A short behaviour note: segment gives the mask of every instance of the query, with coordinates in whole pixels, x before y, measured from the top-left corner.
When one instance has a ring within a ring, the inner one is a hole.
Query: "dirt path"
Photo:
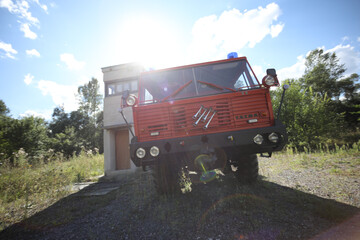
[[[192,191],[185,194],[179,194],[167,197],[157,195],[154,190],[151,174],[147,172],[124,176],[117,182],[109,182],[97,183],[57,202],[56,204],[24,221],[9,228],[0,233],[0,239],[155,239],[267,239],[322,239],[323,234],[359,213],[358,207],[317,196],[318,191],[331,191],[331,187],[325,188],[311,192],[311,185],[302,186],[310,181],[317,183],[320,176],[313,173],[303,172],[296,172],[280,173],[275,177],[262,172],[262,178],[257,184],[250,186],[240,186],[232,175],[222,176],[207,184],[199,183],[191,184]],[[105,195],[97,196],[89,196],[85,194],[96,188],[103,188],[113,186],[121,187]],[[307,179],[300,181],[302,176]],[[355,193],[351,198],[357,198]]]

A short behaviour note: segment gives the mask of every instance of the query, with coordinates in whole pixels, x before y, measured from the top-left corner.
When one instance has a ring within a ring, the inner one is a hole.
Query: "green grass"
[[[282,152],[278,153],[274,153],[273,158],[269,160],[269,171],[275,174],[279,173],[286,169],[299,170],[299,169],[314,168],[327,171],[330,174],[355,177],[360,177],[360,141],[350,146],[345,145],[341,147],[336,145],[332,148],[326,145],[318,146],[322,150],[314,151],[307,150],[304,152],[299,152],[297,149],[289,148]],[[272,160],[276,158],[276,162]]]
[[[7,162],[3,163],[0,168],[0,231],[7,226],[28,217],[41,210],[49,206],[55,202],[71,193],[71,184],[76,182],[95,181],[97,176],[103,174],[103,168],[104,162],[103,155],[88,155],[84,152],[79,155],[68,160],[59,155],[50,162],[46,163],[40,162],[32,166],[26,157],[26,153],[20,150],[15,158],[16,168]]]

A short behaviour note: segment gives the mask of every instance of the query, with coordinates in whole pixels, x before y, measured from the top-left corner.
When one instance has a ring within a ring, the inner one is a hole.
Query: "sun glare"
[[[176,38],[174,29],[163,21],[159,21],[154,18],[138,18],[127,22],[125,26],[122,42],[124,43],[123,48],[125,52],[121,53],[129,57],[128,58],[141,63],[146,67],[156,69],[174,66],[180,63],[179,55],[179,51],[177,47],[179,40]]]

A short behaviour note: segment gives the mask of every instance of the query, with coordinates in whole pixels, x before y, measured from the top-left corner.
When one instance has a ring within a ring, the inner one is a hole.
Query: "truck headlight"
[[[263,139],[264,140],[262,135],[258,134],[253,138],[255,139],[253,139],[256,144],[261,145],[263,143]]]
[[[153,157],[155,157],[159,155],[160,151],[158,147],[154,146],[152,147],[151,147],[150,151],[150,155]]]
[[[145,157],[146,153],[145,149],[144,149],[140,147],[140,149],[139,147],[136,151],[136,156],[141,159]]]
[[[136,102],[136,97],[133,95],[129,95],[126,100],[127,105],[129,106],[133,106]]]
[[[273,86],[275,85],[275,81],[276,82],[274,77],[270,75],[268,75],[266,76],[264,81],[267,86]]]
[[[269,141],[274,142],[272,143],[277,143],[279,139],[279,138],[278,134],[274,133],[271,133],[268,137]]]

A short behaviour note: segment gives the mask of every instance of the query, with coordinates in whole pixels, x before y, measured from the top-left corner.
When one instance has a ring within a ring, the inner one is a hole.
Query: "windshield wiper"
[[[185,88],[191,83],[192,83],[192,80],[189,81],[179,88],[174,92],[168,96],[161,100],[161,101],[165,101],[169,99],[170,98],[175,96]]]
[[[236,90],[230,88],[224,87],[219,86],[215,84],[202,81],[198,80],[198,82],[212,87],[222,90],[226,89],[231,91],[236,92]]]

